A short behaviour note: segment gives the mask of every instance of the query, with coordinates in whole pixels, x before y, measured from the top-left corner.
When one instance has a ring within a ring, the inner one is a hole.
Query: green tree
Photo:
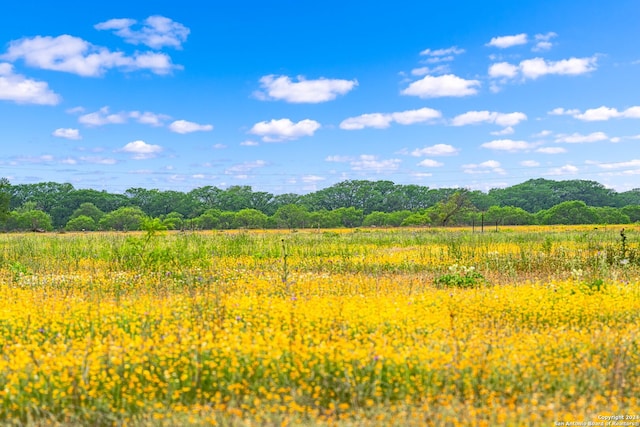
[[[66,231],[92,231],[97,228],[97,224],[95,220],[91,217],[85,215],[81,215],[76,217],[69,220],[66,225],[65,228]]]
[[[143,220],[146,216],[140,208],[136,207],[122,207],[103,216],[99,222],[99,227],[104,230],[131,231],[140,229]]]
[[[291,229],[302,228],[309,226],[310,218],[308,210],[305,207],[293,204],[289,204],[280,207],[274,214],[273,217],[277,227],[282,228],[287,228]]]
[[[561,224],[565,225],[572,224],[593,224],[598,223],[598,216],[594,210],[589,207],[582,201],[575,200],[573,201],[563,202],[548,209],[538,212],[537,216],[541,224],[549,225],[554,224]]]
[[[80,205],[72,214],[70,218],[73,219],[77,218],[81,216],[86,216],[92,218],[96,225],[100,220],[105,214],[105,213],[98,208],[91,202],[85,202]]]
[[[8,179],[4,178],[0,178],[0,224],[4,224],[9,217],[11,197],[10,188],[11,190],[11,185]]]
[[[597,223],[602,224],[627,224],[631,222],[629,216],[627,215],[620,209],[608,206],[609,207],[595,207],[591,208],[597,216]]]
[[[235,214],[234,223],[234,228],[240,228],[255,229],[264,228],[267,222],[268,218],[264,213],[256,209],[243,209]]]

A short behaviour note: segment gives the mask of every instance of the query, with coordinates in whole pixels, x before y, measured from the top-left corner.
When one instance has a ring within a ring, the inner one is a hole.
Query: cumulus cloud
[[[533,145],[525,141],[517,141],[509,139],[502,139],[498,140],[495,140],[482,144],[481,147],[493,150],[502,151],[514,152],[523,151],[527,151],[533,148]]]
[[[136,30],[131,28],[138,22],[132,19],[112,19],[95,25],[96,30],[112,30],[117,36],[121,37],[128,43],[137,45],[142,44],[157,49],[167,46],[180,49],[191,31],[182,24],[162,16],[156,15],[147,18],[143,23],[141,28]]]
[[[368,127],[378,128],[380,129],[389,127],[393,121],[402,125],[408,125],[421,122],[429,122],[442,117],[441,112],[428,108],[422,108],[415,110],[407,110],[402,112],[386,113],[371,113],[345,119],[340,123],[340,128],[346,130],[359,130]]]
[[[424,159],[417,164],[418,166],[429,167],[440,167],[444,165],[443,163],[432,159]]]
[[[462,54],[466,51],[456,46],[451,46],[453,47],[442,49],[426,49],[420,52],[420,56],[427,56],[425,62],[430,63],[446,62],[454,60],[456,55]]]
[[[411,151],[411,155],[415,157],[430,156],[446,156],[457,155],[460,150],[450,145],[446,144],[436,144],[436,145],[425,147]]]
[[[554,32],[549,32],[545,34],[536,34],[535,39],[536,43],[532,50],[537,52],[542,51],[546,51],[550,49],[554,45],[550,40],[556,37],[558,35]]]
[[[583,112],[576,109],[572,109],[556,108],[549,112],[550,115],[568,115],[583,121],[606,121],[615,118],[640,118],[640,106],[632,106],[622,111],[616,110],[618,109],[602,106],[597,108],[589,109]]]
[[[559,154],[567,152],[566,148],[560,147],[541,147],[536,150],[536,152],[546,154]]]
[[[77,140],[81,139],[81,137],[78,129],[68,128],[57,128],[52,134],[52,135],[57,137],[69,139],[73,140]]]
[[[277,120],[273,118],[270,122],[265,121],[254,124],[249,133],[261,136],[264,142],[276,142],[290,140],[294,140],[304,136],[312,136],[322,126],[316,121],[308,119],[293,123],[290,119],[286,118]]]
[[[329,162],[344,163],[353,160],[352,157],[348,156],[334,155],[330,155],[332,156],[326,156],[325,161]]]
[[[594,132],[587,135],[583,135],[578,133],[574,133],[570,135],[561,134],[557,135],[556,142],[565,143],[589,143],[602,141],[609,140],[609,137],[605,133],[601,132]]]
[[[462,166],[463,172],[469,174],[477,174],[496,173],[501,175],[506,174],[505,170],[501,166],[500,162],[493,160],[489,160],[478,164],[467,164]]]
[[[521,34],[497,37],[493,37],[487,45],[488,46],[496,47],[502,49],[514,46],[526,44],[528,41],[528,37],[526,33],[521,33]]]
[[[400,167],[401,159],[379,159],[378,156],[363,154],[356,159],[351,161],[350,164],[353,171],[369,171],[378,173],[391,172],[396,170]]]
[[[209,124],[204,124],[204,125],[184,120],[178,120],[173,122],[169,125],[169,129],[173,132],[181,134],[185,134],[200,131],[209,131],[213,130],[213,126]]]
[[[110,113],[109,106],[101,107],[98,111],[79,116],[78,122],[87,126],[101,126],[109,124],[122,124],[127,123],[129,119],[133,119],[139,123],[154,126],[162,126],[164,121],[170,118],[170,116],[149,112],[129,111],[121,111],[117,113]]]
[[[613,169],[634,168],[640,168],[640,159],[633,159],[633,160],[621,162],[603,163],[594,163],[599,167],[603,169],[607,169],[609,170]]]
[[[248,178],[248,174],[252,172],[253,170],[267,166],[267,162],[263,160],[257,160],[255,161],[245,162],[231,166],[223,172],[227,175],[233,175],[237,178],[242,179]]]
[[[514,78],[518,75],[519,68],[518,66],[505,62],[496,63],[492,64],[489,68],[489,76],[495,78]]]
[[[342,130],[360,130],[367,127],[371,127],[380,129],[384,128],[388,128],[393,120],[392,114],[378,113],[361,114],[360,116],[348,118],[342,121],[339,126]]]
[[[513,127],[511,126],[509,126],[499,131],[493,131],[489,133],[492,135],[498,136],[505,135],[509,135],[515,133],[515,131]]]
[[[50,89],[49,90],[48,83],[27,78],[22,75],[14,73],[12,64],[7,63],[0,63],[0,100],[5,100],[23,104],[56,105],[61,101],[61,97]]]
[[[527,115],[521,112],[505,113],[492,112],[484,110],[485,111],[471,111],[457,116],[452,119],[451,124],[454,126],[461,126],[482,123],[494,123],[505,127],[510,126],[514,126],[527,119]]]
[[[493,63],[489,68],[489,76],[496,80],[492,83],[492,90],[497,91],[500,89],[495,82],[505,83],[519,77],[523,80],[534,80],[546,75],[580,75],[594,71],[597,67],[597,56],[583,58],[572,58],[556,61],[549,61],[542,58],[536,58],[524,60],[517,65],[506,62]]]
[[[300,179],[305,183],[315,183],[326,180],[326,178],[321,176],[313,175],[305,175]]]
[[[113,52],[104,47],[96,46],[82,39],[68,35],[62,35],[57,37],[39,36],[12,41],[7,52],[1,57],[7,60],[14,61],[21,59],[29,66],[42,69],[72,73],[87,77],[95,77],[103,75],[107,70],[115,68],[125,71],[148,70],[156,74],[167,74],[179,67],[173,64],[170,57],[166,54],[155,52],[137,52],[132,56],[128,56],[121,52]]]
[[[133,155],[133,159],[140,160],[153,158],[157,156],[157,154],[163,151],[162,147],[158,145],[149,144],[144,141],[140,140],[136,140],[131,142],[127,144],[118,151],[120,151],[132,154]]]
[[[250,140],[246,140],[242,142],[239,144],[242,146],[258,146],[259,144],[258,142]]]
[[[587,73],[596,69],[597,57],[583,58],[577,58],[573,57],[568,59],[556,61],[548,61],[542,58],[535,58],[522,61],[519,66],[521,73],[525,78],[536,79],[539,77],[550,74],[563,75],[577,75]]]
[[[569,164],[556,168],[550,169],[547,173],[547,175],[572,175],[576,174],[580,171],[577,167],[570,164]]]
[[[293,82],[289,76],[281,76],[269,75],[261,78],[260,83],[263,90],[255,92],[256,97],[263,100],[282,100],[292,103],[320,103],[336,99],[337,96],[346,94],[359,84],[356,80],[352,80],[330,79],[322,78],[314,80],[306,80],[303,76],[298,76],[298,82]]]
[[[411,74],[415,76],[422,76],[430,74],[444,74],[449,73],[450,69],[448,65],[439,65],[434,67],[429,67],[427,66],[415,68],[411,70]]]
[[[477,93],[476,87],[481,85],[479,80],[466,80],[452,74],[446,74],[439,76],[434,76],[428,75],[421,79],[411,83],[408,87],[400,93],[406,95],[417,96],[421,98],[452,97],[460,97],[474,95]]]

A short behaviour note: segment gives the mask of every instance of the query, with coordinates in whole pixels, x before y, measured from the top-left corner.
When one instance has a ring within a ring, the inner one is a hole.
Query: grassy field
[[[359,426],[378,425],[552,425],[580,421],[606,424],[608,417],[640,414],[640,225],[620,227],[505,227],[480,233],[465,229],[379,229],[174,233],[0,234],[0,424],[38,426],[105,425],[223,425],[232,426],[331,425]]]

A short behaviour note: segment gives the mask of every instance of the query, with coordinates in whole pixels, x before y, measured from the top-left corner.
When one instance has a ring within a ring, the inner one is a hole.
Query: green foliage
[[[436,278],[433,284],[438,288],[477,288],[486,285],[487,282],[483,275],[476,271],[474,266],[469,267],[456,264],[449,267],[449,272]]]
[[[99,222],[99,227],[104,230],[128,231],[139,230],[145,215],[141,209],[136,207],[123,207],[105,215]]]
[[[234,221],[234,228],[251,229],[256,229],[263,228],[266,226],[268,218],[267,215],[256,209],[247,208],[241,210],[235,214]]]
[[[98,223],[105,214],[103,211],[96,207],[93,203],[89,202],[85,202],[80,205],[79,208],[74,211],[73,212],[70,219],[74,219],[81,216],[85,216],[93,219],[94,223]]]
[[[97,226],[96,221],[92,218],[88,216],[84,215],[79,216],[69,220],[66,225],[65,228],[66,231],[91,231],[96,230]]]
[[[571,201],[563,202],[537,214],[540,223],[545,225],[564,224],[562,225],[577,224],[594,224],[598,223],[598,216],[596,212],[582,201],[578,200]]]

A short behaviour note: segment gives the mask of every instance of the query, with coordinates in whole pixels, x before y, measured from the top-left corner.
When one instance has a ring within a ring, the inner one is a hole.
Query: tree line
[[[510,225],[525,224],[569,224],[626,223],[640,221],[640,188],[618,193],[595,181],[579,180],[556,181],[544,179],[534,179],[509,187],[489,190],[485,192],[454,188],[433,189],[426,186],[394,184],[390,181],[347,180],[315,192],[302,195],[290,193],[276,195],[261,191],[255,191],[249,186],[234,186],[224,189],[212,186],[199,187],[188,192],[139,188],[130,188],[121,194],[91,189],[75,189],[72,184],[49,182],[13,185],[4,177],[0,182],[0,226],[3,231],[26,230],[137,230],[147,218],[159,219],[165,227],[173,229],[283,228],[384,226],[465,225],[484,223]]]

